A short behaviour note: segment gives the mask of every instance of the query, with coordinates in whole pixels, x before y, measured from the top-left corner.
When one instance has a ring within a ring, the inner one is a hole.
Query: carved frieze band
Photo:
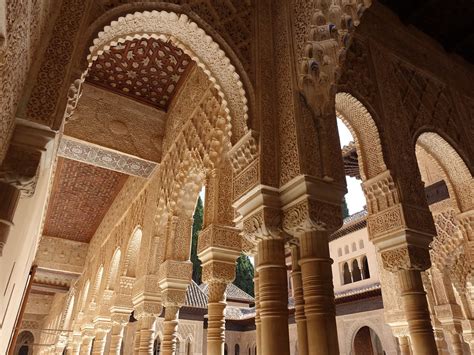
[[[146,178],[150,177],[157,165],[157,163],[131,156],[99,146],[67,137],[63,137],[59,145],[58,155],[63,157],[82,162],[107,169],[130,175]]]

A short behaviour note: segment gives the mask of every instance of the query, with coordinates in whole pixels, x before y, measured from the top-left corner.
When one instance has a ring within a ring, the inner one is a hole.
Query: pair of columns
[[[297,327],[299,354],[339,354],[335,312],[334,294],[332,280],[331,260],[329,255],[328,238],[328,233],[324,231],[303,232],[299,237],[300,247],[298,256],[298,247],[292,247],[293,267],[292,276],[295,293],[295,316]],[[257,314],[256,318],[257,334],[257,351],[259,355],[282,354],[290,354],[289,344],[287,275],[285,259],[285,241],[281,239],[265,239],[258,242],[258,261],[255,281]]]

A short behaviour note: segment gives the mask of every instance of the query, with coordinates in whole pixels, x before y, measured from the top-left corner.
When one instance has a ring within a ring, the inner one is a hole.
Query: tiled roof
[[[255,307],[248,308],[231,306],[227,306],[225,310],[225,318],[228,320],[236,320],[249,319],[255,317]]]
[[[187,290],[185,306],[196,308],[203,308],[207,309],[208,302],[208,298],[207,293],[204,293],[198,285],[192,280]]]
[[[235,301],[241,301],[249,303],[251,303],[255,301],[253,297],[248,294],[232,283],[227,286],[226,291],[226,295],[227,299]],[[204,283],[199,286],[200,288],[206,295],[207,297],[208,291],[208,285]]]
[[[343,236],[361,229],[365,228],[367,224],[367,216],[368,214],[366,209],[358,212],[351,215],[344,219],[342,227],[330,236],[330,241],[337,239]]]
[[[380,283],[376,283],[374,284],[368,285],[368,286],[355,289],[352,289],[336,293],[335,294],[335,298],[337,299],[344,298],[350,296],[366,293],[372,291],[378,290],[382,289]]]

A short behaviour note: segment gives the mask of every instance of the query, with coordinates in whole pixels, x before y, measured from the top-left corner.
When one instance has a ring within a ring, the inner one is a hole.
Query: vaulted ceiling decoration
[[[89,70],[87,81],[91,83],[151,105],[162,110],[166,111],[178,89],[185,79],[193,64],[192,59],[180,49],[169,42],[166,43],[158,39],[150,38],[148,39],[136,39],[128,41],[111,48],[98,57]]]
[[[127,179],[127,175],[113,171],[75,161],[59,157],[43,233],[48,236],[68,239],[88,243],[92,237],[113,201]]]

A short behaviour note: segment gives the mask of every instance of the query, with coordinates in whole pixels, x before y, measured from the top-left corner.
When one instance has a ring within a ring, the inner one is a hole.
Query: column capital
[[[234,202],[233,206],[242,217],[234,221],[241,227],[243,237],[251,244],[256,245],[260,239],[276,239],[284,237],[281,225],[281,216],[279,190],[273,187],[262,185],[258,185],[246,194],[246,196]]]
[[[429,251],[427,248],[419,247],[412,245],[405,245],[397,248],[385,250],[381,252],[381,257],[384,269],[392,272],[396,272],[402,270],[416,270],[423,271],[429,269],[431,265]]]
[[[189,261],[183,261],[167,260],[160,265],[159,276],[159,285],[162,291],[162,305],[167,308],[173,306],[178,307],[182,306],[185,302],[187,288],[191,280],[192,274],[192,263]]]
[[[162,311],[162,302],[161,304],[162,296],[157,275],[144,275],[137,280],[134,285],[132,301],[137,319],[138,318],[145,317],[158,317]]]
[[[342,203],[343,197],[347,190],[345,186],[334,183],[331,179],[325,179],[304,175],[299,175],[280,188],[283,215],[282,228],[291,235],[297,235],[308,231],[323,230],[331,232],[337,230],[342,224]]]

